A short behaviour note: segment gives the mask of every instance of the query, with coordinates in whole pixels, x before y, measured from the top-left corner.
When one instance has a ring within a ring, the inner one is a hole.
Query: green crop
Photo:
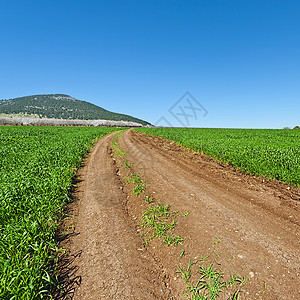
[[[202,152],[217,159],[218,161],[228,163],[235,167],[240,168],[251,174],[259,175],[263,175],[291,184],[300,185],[300,132],[296,130],[253,129],[198,129],[176,128],[142,128],[136,130],[149,134],[163,137],[165,139],[173,140],[182,145],[197,151]]]
[[[69,196],[72,185],[72,180],[76,173],[76,169],[81,165],[82,159],[96,140],[115,129],[109,128],[67,127],[10,127],[0,126],[0,266],[0,299],[32,299],[53,298],[52,291],[56,285],[55,281],[57,270],[56,262],[59,250],[55,236],[62,217],[65,204],[70,201]]]

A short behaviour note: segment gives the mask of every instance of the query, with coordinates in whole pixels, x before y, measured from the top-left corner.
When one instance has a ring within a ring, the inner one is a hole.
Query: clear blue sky
[[[300,2],[285,0],[197,0],[167,0],[105,1],[75,0],[29,1],[0,0],[0,100],[28,95],[48,93],[65,93],[82,100],[86,100],[112,111],[129,114],[154,123],[161,117],[165,117],[173,126],[180,126],[169,110],[184,93],[189,91],[208,112],[206,116],[199,114],[197,120],[190,117],[190,126],[204,127],[279,128],[300,125]]]

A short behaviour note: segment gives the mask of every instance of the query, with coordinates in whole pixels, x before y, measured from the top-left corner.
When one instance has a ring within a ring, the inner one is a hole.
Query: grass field
[[[197,151],[202,152],[215,158],[220,161],[232,164],[234,166],[256,175],[265,175],[273,179],[277,179],[284,182],[300,186],[300,130],[278,130],[256,129],[193,129],[171,128],[142,128],[136,130],[149,134],[164,137],[162,138],[173,140],[180,144]]]
[[[76,127],[28,127],[0,126],[0,275],[0,299],[38,299],[53,298],[53,291],[58,288],[57,274],[57,260],[60,249],[57,243],[56,234],[64,213],[64,207],[70,200],[70,193],[74,176],[83,159],[97,139],[117,129],[114,128]],[[147,134],[160,136],[166,139],[170,139],[189,148],[206,153],[220,161],[229,163],[252,174],[263,175],[300,186],[300,131],[294,130],[209,129],[149,128],[136,129]],[[155,216],[161,217],[158,213],[161,208],[168,212],[168,207],[160,206],[153,206],[152,210],[147,211],[144,215],[144,226],[148,228],[148,218]],[[133,176],[129,179],[136,184],[135,194],[139,195],[144,188],[144,180]],[[120,150],[116,155],[126,155]],[[128,161],[126,167],[131,166]],[[145,202],[150,201],[146,197]]]
[[[72,184],[72,180],[83,158],[97,139],[116,129],[109,128],[63,127],[2,127],[0,129],[0,218],[0,299],[38,299],[46,297],[51,298],[51,291],[55,285],[56,267],[55,263],[58,249],[55,237],[65,205],[69,200],[69,195]]]

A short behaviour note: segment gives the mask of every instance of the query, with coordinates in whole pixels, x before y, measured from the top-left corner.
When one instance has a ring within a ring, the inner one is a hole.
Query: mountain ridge
[[[129,115],[111,112],[101,107],[86,101],[77,99],[65,94],[41,94],[37,95],[33,95],[4,100],[0,100],[0,114],[3,116],[7,115],[38,118],[81,120],[95,120],[99,119],[103,120],[120,121],[126,121],[139,123],[143,125],[150,125],[150,123],[141,119]]]

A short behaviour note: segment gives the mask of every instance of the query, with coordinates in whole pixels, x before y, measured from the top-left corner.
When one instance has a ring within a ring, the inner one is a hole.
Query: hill
[[[76,99],[68,95],[60,94],[47,94],[45,95],[36,95],[4,100],[0,100],[0,115],[5,116],[32,117],[37,118],[67,119],[90,120],[101,120],[126,121],[139,123],[145,125],[151,124],[145,121],[128,115],[111,112],[91,103]]]

